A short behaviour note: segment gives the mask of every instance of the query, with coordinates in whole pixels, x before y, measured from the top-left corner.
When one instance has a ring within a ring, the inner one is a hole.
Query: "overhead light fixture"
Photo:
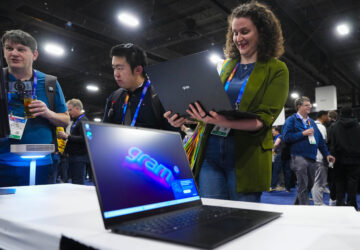
[[[317,107],[317,103],[313,103],[312,105],[313,107]]]
[[[291,92],[291,98],[295,99],[299,97],[299,94],[297,92],[293,92],[292,94]]]
[[[126,12],[123,12],[118,15],[118,17],[119,21],[128,26],[133,27],[137,27],[139,24],[139,19],[134,15],[130,13]]]
[[[44,48],[46,52],[52,55],[57,56],[63,56],[65,52],[64,48],[61,46],[57,44],[53,43],[47,43],[49,44],[45,44]]]
[[[99,90],[99,87],[95,85],[88,85],[86,86],[87,90],[94,92],[95,92]]]
[[[101,122],[101,119],[99,118],[94,118],[94,121],[97,122]]]
[[[350,32],[350,28],[348,24],[344,23],[337,25],[336,29],[337,33],[341,36],[345,36],[349,34]]]
[[[211,54],[209,58],[209,59],[212,63],[216,64],[220,61],[222,60],[220,56],[219,55],[214,53],[215,54]]]

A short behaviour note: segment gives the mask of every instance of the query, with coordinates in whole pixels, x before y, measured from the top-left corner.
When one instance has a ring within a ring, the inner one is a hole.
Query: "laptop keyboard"
[[[214,220],[217,220],[225,216],[228,216],[240,210],[226,207],[202,206],[198,207],[187,209],[181,212],[171,213],[159,216],[152,217],[151,219],[139,220],[135,222],[129,223],[125,225],[122,225],[120,231],[123,229],[127,231],[139,231],[152,233],[163,234],[182,229],[191,225],[194,225],[202,223],[207,223]],[[246,219],[246,212],[244,215],[244,219]]]

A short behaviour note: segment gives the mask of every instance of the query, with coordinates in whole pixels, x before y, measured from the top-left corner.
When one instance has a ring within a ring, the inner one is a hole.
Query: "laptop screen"
[[[189,202],[200,199],[179,134],[174,132],[166,132],[158,130],[142,129],[117,125],[87,122],[83,124],[90,158],[98,191],[99,198],[102,208],[104,218],[111,218],[155,209]]]

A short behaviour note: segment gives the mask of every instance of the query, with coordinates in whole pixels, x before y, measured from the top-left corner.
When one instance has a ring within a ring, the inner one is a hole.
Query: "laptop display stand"
[[[35,185],[36,177],[36,160],[54,152],[55,150],[55,145],[53,144],[18,144],[16,145],[11,145],[10,152],[16,154],[25,159],[31,159],[30,164],[29,185]]]

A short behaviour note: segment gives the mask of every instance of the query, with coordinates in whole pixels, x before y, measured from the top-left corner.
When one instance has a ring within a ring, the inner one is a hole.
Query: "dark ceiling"
[[[66,98],[78,98],[82,100],[89,118],[102,117],[106,98],[117,86],[114,80],[109,55],[110,48],[118,43],[130,42],[138,44],[145,49],[151,64],[205,50],[213,50],[221,53],[224,44],[228,15],[235,6],[244,1],[228,0],[128,0],[124,1],[112,0],[89,0],[85,1],[75,0],[0,0],[0,33],[10,29],[22,29],[32,34],[38,40],[40,56],[34,66],[41,71],[58,76]],[[315,100],[315,87],[333,85],[337,87],[338,108],[344,105],[360,106],[360,0],[269,0],[261,2],[266,2],[280,19],[284,35],[286,52],[281,59],[287,63],[290,73],[290,90],[294,90]],[[135,29],[128,28],[119,23],[116,17],[118,12],[125,9],[129,10],[141,17],[140,26]],[[54,58],[44,52],[42,45],[46,41],[60,41],[66,48],[66,55],[61,58]],[[345,37],[338,37],[335,33],[336,23],[346,21],[352,25],[350,34]],[[90,81],[100,86],[100,91],[95,93],[88,92],[85,87]],[[292,100],[289,96],[286,107],[289,112],[292,107]],[[71,28],[66,24],[71,21]]]

